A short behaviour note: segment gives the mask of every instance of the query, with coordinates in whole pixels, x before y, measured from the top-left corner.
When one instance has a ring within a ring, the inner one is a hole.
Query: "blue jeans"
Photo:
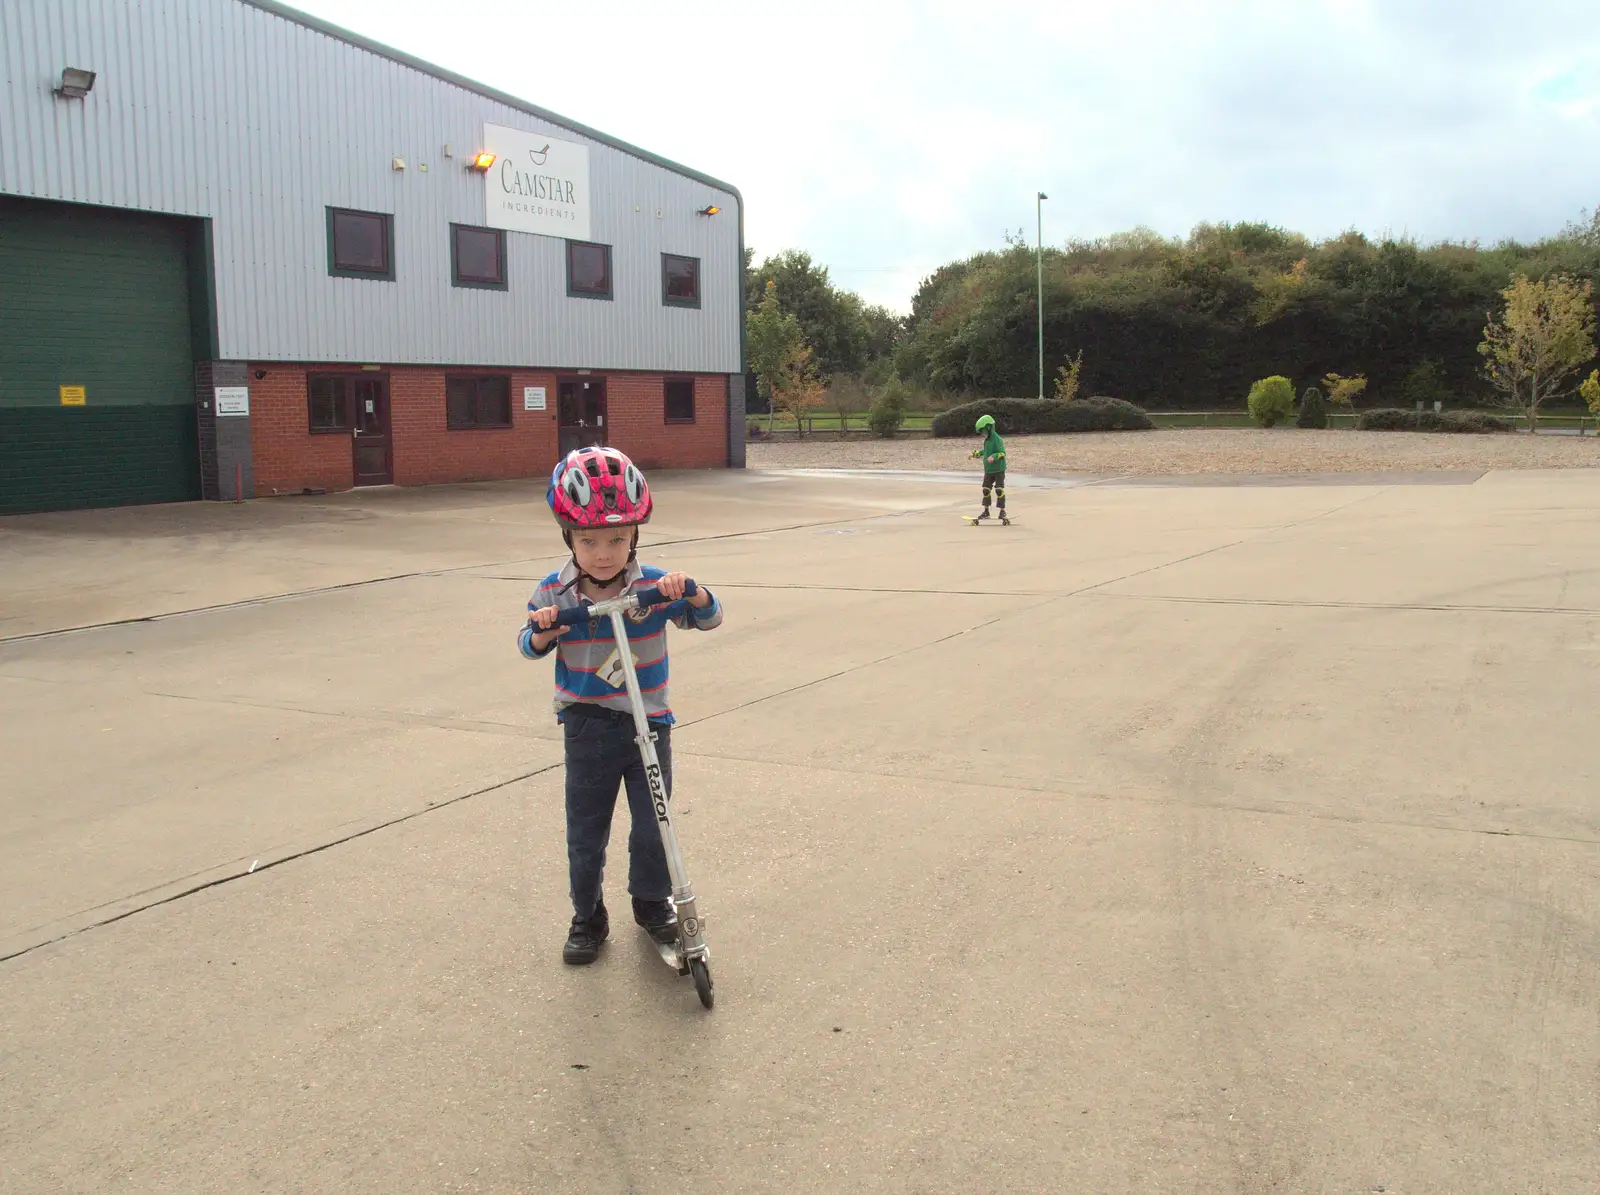
[[[671,881],[631,717],[621,718],[568,715],[563,722],[566,778],[565,795],[570,892],[575,914],[583,919],[592,916],[601,898],[606,853],[619,787],[626,786],[630,815],[628,892],[639,900],[660,901],[671,896]],[[651,724],[657,735],[656,749],[668,795],[672,788],[670,726]]]

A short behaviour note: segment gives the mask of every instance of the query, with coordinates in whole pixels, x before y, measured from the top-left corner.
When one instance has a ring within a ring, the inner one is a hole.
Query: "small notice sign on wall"
[[[529,411],[546,411],[546,387],[524,387],[524,410]]]
[[[67,406],[86,406],[86,388],[82,386],[75,386],[61,385],[59,389],[60,405]]]
[[[215,387],[214,391],[215,395],[215,414],[220,417],[225,416],[249,416],[249,394],[248,387]]]

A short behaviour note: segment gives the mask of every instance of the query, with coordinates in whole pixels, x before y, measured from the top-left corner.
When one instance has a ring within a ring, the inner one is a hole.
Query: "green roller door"
[[[194,409],[190,266],[195,222],[116,210],[0,197],[0,513],[189,500],[200,498],[199,446]],[[82,388],[83,405],[62,405],[62,387]]]

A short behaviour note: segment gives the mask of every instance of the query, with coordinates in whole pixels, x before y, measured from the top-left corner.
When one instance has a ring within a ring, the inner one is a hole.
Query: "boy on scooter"
[[[989,415],[983,415],[975,423],[975,433],[985,436],[984,443],[970,454],[974,458],[982,458],[984,466],[982,497],[982,510],[976,521],[982,521],[990,518],[990,490],[997,492],[998,512],[1001,523],[1007,524],[1005,481],[1007,464],[1006,448],[1004,442],[995,430],[995,419]]]
[[[554,709],[564,731],[566,828],[573,917],[562,955],[571,966],[593,963],[610,930],[602,889],[606,850],[619,786],[626,786],[631,819],[628,884],[635,920],[656,942],[675,942],[677,926],[668,867],[654,815],[618,651],[609,620],[560,628],[555,622],[562,609],[618,597],[636,585],[657,587],[665,599],[684,600],[686,574],[640,565],[636,558],[640,526],[650,518],[653,500],[643,475],[625,454],[613,448],[591,447],[571,452],[553,470],[546,498],[573,558],[541,583],[529,604],[529,616],[517,639],[522,656],[537,660],[556,650]],[[722,622],[722,608],[710,591],[701,586],[674,617],[665,606],[629,613],[628,639],[668,794],[671,790],[670,729],[674,721],[668,701],[667,622],[684,629],[711,630]]]

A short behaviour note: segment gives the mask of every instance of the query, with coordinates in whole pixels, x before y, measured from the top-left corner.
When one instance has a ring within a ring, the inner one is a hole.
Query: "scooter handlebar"
[[[562,610],[557,616],[555,626],[572,626],[587,623],[600,615],[594,613],[596,606],[589,604],[580,605]],[[657,587],[649,587],[635,591],[632,595],[636,608],[648,608],[669,603],[678,599],[665,598]],[[685,582],[684,598],[693,597],[698,591],[698,587],[691,578]]]

